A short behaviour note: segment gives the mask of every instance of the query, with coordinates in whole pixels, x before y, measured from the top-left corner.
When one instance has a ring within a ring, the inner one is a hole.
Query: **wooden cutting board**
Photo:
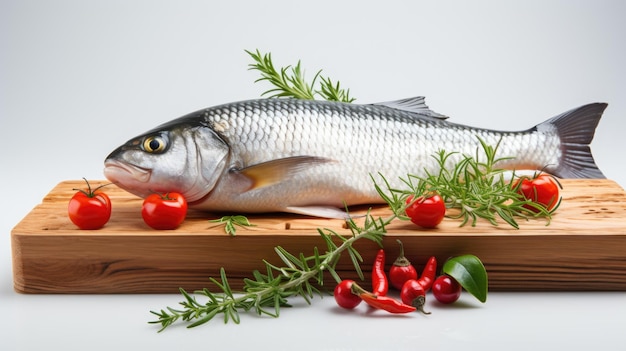
[[[235,237],[225,234],[222,227],[208,221],[222,215],[191,211],[181,227],[171,231],[155,231],[144,224],[140,214],[142,200],[112,185],[105,188],[113,203],[112,219],[102,229],[91,231],[78,230],[67,217],[67,204],[75,189],[84,186],[84,180],[60,182],[11,232],[15,291],[23,293],[177,293],[180,287],[189,291],[213,286],[208,277],[219,277],[219,269],[224,266],[234,289],[242,286],[241,278],[250,277],[253,270],[264,269],[263,259],[276,264],[281,264],[273,248],[280,245],[292,253],[311,255],[315,245],[324,251],[326,247],[316,228],[330,228],[342,234],[350,235],[343,221],[282,214],[248,216],[255,227],[238,229]],[[563,180],[563,202],[548,226],[544,219],[521,220],[519,231],[504,223],[494,226],[482,221],[475,226],[459,227],[459,221],[445,220],[436,230],[419,229],[409,222],[397,221],[390,225],[384,241],[389,267],[399,252],[396,239],[402,239],[407,256],[419,271],[430,255],[436,256],[441,264],[448,257],[471,253],[481,258],[488,272],[490,291],[607,290],[626,290],[626,192],[612,180]],[[363,271],[369,271],[378,246],[367,240],[360,240],[354,246],[363,254]],[[342,278],[356,278],[350,259],[344,254],[338,265],[338,272]],[[371,212],[377,216],[389,215],[388,209],[381,205]],[[327,283],[332,288],[335,283],[328,274]],[[94,187],[106,181],[89,181]]]

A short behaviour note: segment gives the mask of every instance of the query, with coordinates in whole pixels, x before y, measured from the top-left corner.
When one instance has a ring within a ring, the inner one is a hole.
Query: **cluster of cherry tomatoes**
[[[531,203],[523,205],[524,208],[537,213],[541,207],[548,212],[555,210],[561,200],[560,193],[560,185],[554,176],[544,173],[540,173],[530,177],[524,176],[514,181],[512,186],[522,198],[530,201]],[[434,228],[441,223],[445,216],[446,212],[446,204],[444,200],[435,190],[426,195],[421,196],[416,199],[411,195],[406,200],[407,206],[405,210],[406,214],[413,223],[424,228]]]
[[[348,309],[356,308],[362,301],[373,307],[393,313],[405,313],[417,310],[425,314],[431,314],[423,309],[426,299],[426,293],[431,290],[434,297],[443,304],[449,304],[455,302],[460,296],[463,288],[453,277],[443,274],[436,278],[437,266],[437,259],[433,256],[429,258],[420,276],[415,268],[404,255],[402,242],[398,240],[401,250],[399,255],[390,268],[387,276],[385,272],[385,253],[384,249],[379,250],[372,266],[372,291],[367,291],[352,280],[343,280],[336,287],[334,291],[335,300],[339,306]],[[390,286],[400,291],[400,301],[386,296]]]
[[[79,228],[85,230],[93,230],[101,228],[110,220],[112,208],[111,201],[108,195],[101,190],[106,184],[93,189],[86,179],[87,189],[72,189],[77,191],[70,200],[68,206],[68,215],[71,221]],[[164,194],[154,193],[150,195],[143,201],[141,214],[144,221],[147,225],[154,229],[164,230],[177,228],[184,221],[187,211],[187,203],[184,197],[180,193],[171,192]]]

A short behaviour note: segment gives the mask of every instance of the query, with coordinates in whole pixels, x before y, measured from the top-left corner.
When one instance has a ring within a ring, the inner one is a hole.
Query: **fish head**
[[[105,160],[104,174],[107,179],[121,188],[131,193],[144,198],[154,193],[179,192],[191,203],[204,197],[211,191],[225,170],[229,152],[229,145],[209,126],[194,120],[178,119],[160,126],[128,141],[113,151]]]

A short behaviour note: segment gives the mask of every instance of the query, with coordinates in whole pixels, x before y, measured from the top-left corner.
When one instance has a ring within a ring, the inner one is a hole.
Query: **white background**
[[[505,130],[525,129],[573,107],[596,101],[609,102],[592,146],[598,164],[608,177],[626,186],[623,157],[626,110],[626,20],[626,2],[618,1],[268,1],[70,1],[0,0],[0,170],[2,189],[0,204],[0,342],[15,351],[42,348],[73,350],[231,348],[351,350],[376,349],[442,349],[450,346],[495,349],[586,349],[603,344],[617,346],[626,342],[626,293],[491,293],[485,306],[465,295],[455,309],[427,304],[433,315],[402,318],[380,315],[346,314],[336,308],[332,298],[316,299],[311,307],[295,301],[296,308],[284,311],[278,320],[245,315],[241,325],[223,325],[219,319],[195,331],[177,327],[160,334],[146,322],[152,318],[148,310],[177,305],[179,295],[19,295],[12,290],[10,231],[59,181],[82,178],[102,179],[103,158],[114,148],[131,137],[158,124],[200,108],[259,96],[269,86],[253,83],[258,73],[246,70],[250,60],[243,49],[272,51],[277,67],[301,61],[310,77],[321,67],[326,75],[341,81],[362,104],[425,94],[429,107],[459,123]]]

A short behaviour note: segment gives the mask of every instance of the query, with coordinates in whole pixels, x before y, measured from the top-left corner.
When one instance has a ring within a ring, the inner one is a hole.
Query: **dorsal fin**
[[[405,111],[411,112],[430,117],[441,119],[446,119],[449,117],[433,111],[429,109],[425,102],[425,97],[421,96],[409,98],[393,101],[377,103],[373,104],[374,105],[383,106],[400,110]]]

